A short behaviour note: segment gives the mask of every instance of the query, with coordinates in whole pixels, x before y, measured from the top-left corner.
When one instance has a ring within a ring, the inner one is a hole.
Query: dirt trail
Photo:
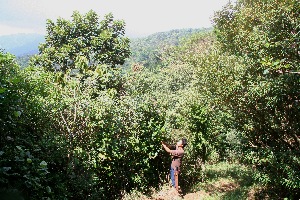
[[[181,191],[177,192],[174,188],[170,188],[168,189],[164,189],[162,190],[158,193],[152,196],[152,198],[146,200],[182,200],[201,200],[203,197],[208,196],[209,196],[209,194],[203,191],[200,191],[192,193],[182,194],[182,192]]]
[[[224,179],[220,179],[220,180],[206,186],[206,191],[203,190],[195,192],[184,194],[180,191],[180,189],[178,193],[175,188],[170,187],[166,187],[162,188],[162,190],[152,195],[153,196],[149,199],[146,198],[145,200],[196,200],[200,200],[210,196],[215,192],[224,193],[228,192],[233,191],[239,187],[239,185],[233,182]]]

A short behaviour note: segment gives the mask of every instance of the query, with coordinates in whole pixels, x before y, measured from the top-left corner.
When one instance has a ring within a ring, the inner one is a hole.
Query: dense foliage
[[[229,5],[217,14],[215,19],[216,27],[216,34],[221,44],[221,49],[243,60],[243,72],[238,76],[239,84],[232,85],[232,91],[227,95],[229,109],[235,118],[236,127],[243,135],[244,160],[255,165],[260,172],[256,177],[259,181],[277,188],[282,188],[281,192],[299,196],[300,178],[299,168],[300,164],[300,127],[299,123],[300,115],[299,97],[300,99],[299,52],[299,38],[300,26],[299,15],[300,5],[299,1],[274,1],[270,2],[260,1],[239,1],[235,7]]]
[[[26,82],[19,68],[14,61],[14,56],[6,53],[0,53],[1,80],[0,85],[0,98],[1,112],[0,120],[1,134],[1,149],[0,153],[1,159],[1,172],[0,177],[1,191],[1,195],[13,193],[17,196],[12,198],[19,198],[18,192],[23,191],[21,195],[30,196],[33,198],[38,198],[45,195],[50,189],[48,186],[46,176],[48,172],[47,169],[47,164],[43,159],[48,154],[42,150],[46,147],[36,141],[40,141],[42,135],[39,133],[43,130],[42,128],[48,123],[42,124],[36,124],[35,120],[43,121],[45,118],[39,118],[43,112],[40,108],[35,108],[36,102],[30,102],[28,98],[31,92],[28,82]],[[39,115],[35,115],[34,110],[38,112]]]
[[[125,31],[125,22],[118,20],[114,20],[112,13],[105,15],[104,19],[100,21],[98,15],[93,11],[89,11],[85,16],[75,11],[72,16],[72,20],[71,21],[59,18],[56,23],[50,20],[47,21],[47,28],[46,42],[39,46],[39,54],[31,61],[36,65],[45,67],[49,70],[67,72],[65,71],[74,69],[81,70],[94,70],[97,65],[104,64],[114,67],[119,64],[123,64],[125,59],[129,56],[129,38],[124,37]],[[77,66],[75,65],[76,61],[81,61]]]
[[[299,61],[299,2],[295,0],[283,1],[250,1],[242,0],[233,5],[229,4],[214,16],[214,31],[197,32],[175,44],[169,41],[165,44],[172,44],[159,53],[159,62],[145,56],[139,56],[141,49],[156,49],[141,43],[141,48],[132,49],[131,67],[118,67],[129,55],[129,41],[124,36],[124,22],[114,21],[111,14],[107,15],[103,21],[99,21],[98,16],[92,11],[84,15],[74,12],[72,21],[60,19],[55,23],[48,21],[46,43],[41,45],[39,55],[32,59],[31,65],[21,70],[15,61],[15,57],[7,53],[0,53],[0,131],[0,187],[3,194],[26,199],[120,199],[124,193],[135,189],[144,192],[167,181],[165,177],[169,169],[169,156],[161,149],[161,141],[175,142],[178,138],[186,137],[189,142],[186,150],[180,183],[183,188],[188,188],[205,179],[205,167],[207,163],[223,161],[239,161],[250,165],[256,173],[252,174],[257,183],[264,186],[271,198],[285,198],[296,199],[300,196],[299,151],[299,96],[300,92]],[[76,34],[80,35],[78,40]]]

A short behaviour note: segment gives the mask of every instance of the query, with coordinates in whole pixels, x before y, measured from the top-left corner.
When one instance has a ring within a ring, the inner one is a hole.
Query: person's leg
[[[173,168],[171,166],[170,173],[170,177],[172,182],[172,186],[175,187],[175,172]]]
[[[178,189],[178,173],[179,175],[178,171],[175,171],[174,175],[175,173],[174,178],[175,176],[175,187],[178,192],[179,187]]]

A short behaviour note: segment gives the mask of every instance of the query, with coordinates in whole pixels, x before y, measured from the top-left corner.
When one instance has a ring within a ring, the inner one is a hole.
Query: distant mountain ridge
[[[173,45],[177,46],[180,42],[181,39],[192,35],[199,32],[210,31],[213,29],[211,28],[199,28],[195,29],[191,28],[186,28],[188,29],[175,29],[163,32],[158,32],[145,37],[144,37],[133,39],[134,42],[139,41],[137,42],[144,41],[147,43],[147,42],[151,42],[153,46],[161,45],[162,43],[166,44]]]
[[[5,52],[8,52],[17,56],[31,55],[39,53],[38,52],[38,48],[39,44],[44,42],[45,40],[44,35],[38,34],[14,34],[12,35],[8,35],[0,36],[0,49],[4,49]]]
[[[175,29],[168,31],[163,32],[159,32],[143,37],[131,37],[131,57],[127,59],[126,63],[123,66],[128,67],[135,63],[141,64],[147,67],[150,66],[155,66],[159,65],[160,61],[159,56],[161,49],[165,46],[177,46],[180,42],[181,39],[192,35],[198,32],[209,31],[213,29],[209,28],[193,29]],[[38,53],[38,48],[39,44],[45,42],[45,36],[40,34],[16,34],[10,35],[0,36],[0,49],[4,49],[4,51],[15,55],[19,64],[24,67],[27,66],[29,60],[31,56]]]
[[[0,36],[0,49],[4,49],[5,52],[11,53],[19,57],[20,56],[33,55],[38,53],[38,48],[39,44],[45,42],[45,35],[33,33],[31,34],[19,33],[21,34],[16,34]],[[159,46],[162,42],[174,45],[178,45],[179,39],[183,37],[205,29],[176,29],[168,31],[155,33],[147,36],[141,37],[130,37],[132,44],[133,48],[135,48],[139,42],[143,45],[150,45],[154,47]]]
[[[139,38],[132,38],[130,46],[131,50],[131,57],[127,59],[125,63],[125,67],[129,67],[132,65],[137,63],[146,67],[157,66],[161,64],[160,54],[165,50],[162,49],[172,46],[178,46],[182,39],[189,37],[196,33],[203,32],[212,31],[212,28],[202,28],[194,29],[190,28],[188,29],[175,29],[168,31],[162,32],[158,32],[145,37]]]

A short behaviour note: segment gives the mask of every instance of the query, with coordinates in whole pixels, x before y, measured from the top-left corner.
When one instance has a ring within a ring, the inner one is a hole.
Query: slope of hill
[[[151,67],[160,65],[160,56],[164,49],[173,46],[177,46],[181,39],[192,35],[198,32],[206,31],[210,31],[212,29],[210,28],[206,29],[177,29],[165,32],[161,32],[150,35],[146,37],[140,38],[135,38],[131,39],[131,56],[123,66],[128,67],[137,63],[146,67]]]
[[[146,37],[138,38],[131,38],[131,56],[127,60],[123,66],[128,67],[132,65],[137,63],[148,67],[158,66],[160,63],[160,56],[164,49],[170,46],[177,46],[181,39],[192,35],[198,32],[212,30],[210,29],[176,29],[170,31],[155,33]],[[0,36],[0,49],[4,49],[5,52],[9,52],[16,55],[19,64],[23,67],[27,65],[29,58],[33,55],[38,53],[38,45],[45,41],[44,35],[36,34],[16,34],[10,35]]]
[[[8,52],[9,52],[17,56],[30,55],[32,55],[38,53],[38,45],[43,42],[45,40],[43,35],[37,34],[15,34],[13,35],[8,35],[0,36],[0,48],[5,50],[3,51]]]

